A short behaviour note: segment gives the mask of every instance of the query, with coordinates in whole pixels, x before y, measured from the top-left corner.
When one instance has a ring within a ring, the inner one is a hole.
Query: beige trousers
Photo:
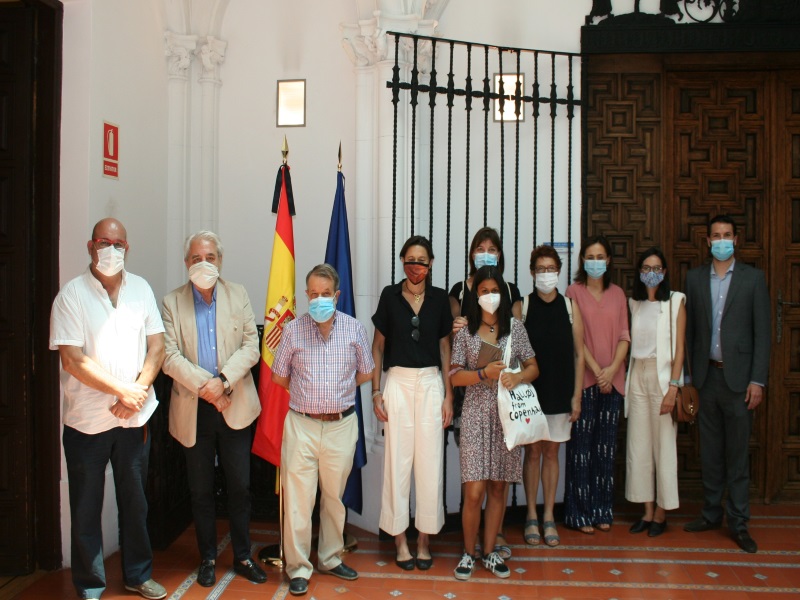
[[[655,501],[662,509],[671,510],[679,507],[677,468],[677,449],[676,444],[677,428],[670,414],[659,415],[663,396],[658,379],[656,359],[633,359],[628,394],[627,450],[626,465],[626,485],[625,496],[627,500],[638,503]]]
[[[313,570],[310,559],[312,532],[311,517],[315,503],[318,482],[321,491],[319,540],[317,565],[320,570],[330,570],[339,565],[343,546],[343,533],[346,511],[341,499],[352,466],[357,438],[357,417],[354,413],[339,421],[325,422],[306,417],[289,409],[285,420],[281,453],[281,483],[284,495],[283,541],[286,573],[289,578],[301,577],[309,580]]]
[[[413,469],[416,494],[415,528],[421,533],[438,534],[444,523],[443,490],[443,447],[442,408],[444,397],[444,384],[438,367],[416,368],[392,367],[389,371],[383,395],[388,421],[385,426],[385,453],[380,528],[393,536],[404,532],[409,526],[411,475]]]

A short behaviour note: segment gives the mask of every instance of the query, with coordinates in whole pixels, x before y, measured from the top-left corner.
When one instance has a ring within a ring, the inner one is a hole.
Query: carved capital
[[[434,35],[438,22],[430,19],[422,19],[417,15],[388,15],[376,10],[371,19],[362,20],[355,24],[344,24],[340,26],[343,48],[355,66],[360,67],[370,66],[393,57],[394,37],[386,35],[387,31],[407,32],[427,36]],[[431,59],[431,43],[427,41],[419,41],[417,48],[418,66],[422,72],[429,72]],[[401,61],[408,62],[413,59],[413,44],[411,40],[403,39],[400,44]]]
[[[202,72],[198,81],[211,81],[217,83],[221,83],[219,76],[219,65],[224,61],[225,51],[228,43],[213,36],[207,36],[203,38],[200,38],[198,46],[194,51],[201,62]]]
[[[197,36],[193,35],[180,35],[168,30],[164,33],[165,47],[165,55],[168,60],[168,73],[170,78],[181,79],[185,80],[188,79],[188,69],[191,63],[192,54],[195,50],[197,42]]]

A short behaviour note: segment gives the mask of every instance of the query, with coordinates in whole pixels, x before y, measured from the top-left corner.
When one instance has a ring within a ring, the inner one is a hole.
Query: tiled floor
[[[525,546],[520,527],[508,527],[508,539],[512,546],[511,577],[501,581],[480,567],[469,582],[457,582],[451,574],[460,556],[461,543],[458,532],[437,536],[433,544],[435,563],[430,571],[401,572],[394,564],[393,542],[379,541],[375,535],[352,529],[359,541],[357,552],[345,555],[345,562],[360,572],[359,580],[350,583],[315,572],[310,582],[307,599],[328,600],[397,598],[419,600],[442,598],[465,600],[580,599],[641,599],[742,600],[750,598],[800,598],[800,505],[754,506],[750,532],[760,545],[758,554],[746,554],[738,549],[723,529],[691,535],[682,531],[682,525],[697,514],[688,510],[670,516],[668,531],[658,538],[630,534],[627,529],[637,516],[628,505],[618,516],[611,532],[590,536],[559,527],[562,544],[556,548]],[[203,588],[195,583],[197,560],[193,529],[187,530],[168,550],[156,553],[154,577],[166,586],[171,600],[288,598],[288,583],[280,570],[268,566],[268,583],[258,586],[234,576],[230,568],[231,552],[227,537],[221,539],[216,588]],[[22,599],[75,598],[68,569],[45,576],[16,597]],[[124,590],[119,571],[119,554],[106,560],[109,583],[104,600],[137,598]],[[275,524],[253,524],[254,556],[261,547],[278,541]],[[220,531],[226,524],[220,520]]]

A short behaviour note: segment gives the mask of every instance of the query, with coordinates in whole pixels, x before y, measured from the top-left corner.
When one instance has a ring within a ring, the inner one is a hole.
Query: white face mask
[[[548,294],[554,290],[558,283],[559,273],[539,273],[535,275],[535,287],[544,294]]]
[[[214,264],[204,261],[193,264],[189,269],[189,277],[193,284],[199,289],[207,290],[213,288],[219,276],[219,270]]]
[[[500,294],[491,293],[482,295],[478,299],[479,305],[490,314],[494,314],[498,308],[500,303]]]
[[[106,248],[102,248],[97,250],[98,261],[95,267],[102,275],[109,277],[114,276],[122,270],[124,266],[125,253],[124,249],[117,250],[113,245]]]

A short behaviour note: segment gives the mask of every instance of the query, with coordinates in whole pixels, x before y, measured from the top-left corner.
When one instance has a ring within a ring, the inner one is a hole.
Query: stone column
[[[220,66],[224,59],[227,42],[211,36],[200,37],[195,53],[199,60],[201,72],[198,80],[201,88],[200,101],[200,144],[199,177],[200,189],[199,200],[195,205],[193,201],[189,217],[193,231],[204,228],[217,232],[219,219],[218,204],[218,151],[219,89],[222,83],[219,77]]]
[[[198,36],[177,34],[168,30],[165,34],[165,53],[167,57],[168,77],[168,162],[167,185],[167,276],[169,289],[185,278],[185,269],[183,265],[183,241],[187,234],[188,214],[187,191],[189,172],[189,72]]]

